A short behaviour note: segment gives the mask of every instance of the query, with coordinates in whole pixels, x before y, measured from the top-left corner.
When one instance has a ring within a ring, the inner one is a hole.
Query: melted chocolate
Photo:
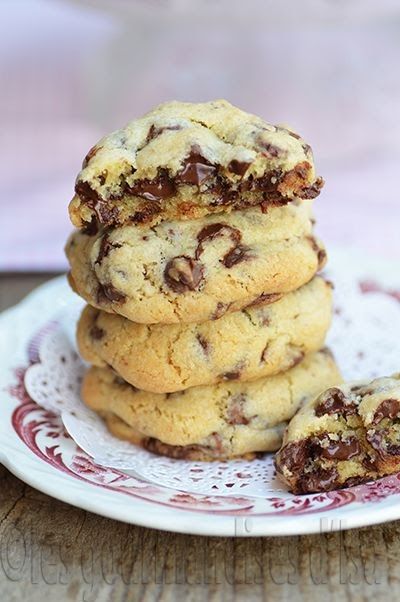
[[[175,181],[180,183],[199,186],[202,184],[217,172],[217,167],[213,165],[198,152],[198,150],[193,148],[189,156],[185,159],[182,171],[175,177]]]
[[[236,160],[232,160],[229,164],[228,166],[228,170],[235,174],[240,176],[243,177],[244,175],[251,163],[249,162],[240,161]]]
[[[166,170],[160,170],[159,175],[152,180],[135,180],[132,185],[126,187],[126,193],[140,197],[150,201],[158,201],[163,200],[176,194],[176,190],[174,182],[170,179]]]
[[[329,445],[326,447],[320,447],[320,456],[321,456],[327,459],[332,459],[341,461],[348,460],[355,456],[359,454],[361,450],[359,441],[356,437],[352,436],[346,439],[335,441],[329,439]]]
[[[322,469],[320,468],[315,471],[305,474],[303,474],[296,484],[295,491],[297,493],[307,493],[329,491],[337,488],[338,482],[338,473],[335,467],[328,469]]]

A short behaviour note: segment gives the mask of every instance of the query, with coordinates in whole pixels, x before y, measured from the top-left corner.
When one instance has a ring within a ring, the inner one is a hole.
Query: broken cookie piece
[[[296,494],[327,491],[345,487],[376,479],[400,470],[400,373],[389,377],[378,378],[370,382],[353,382],[328,389],[314,400],[305,405],[293,418],[287,428],[282,446],[276,456],[275,463],[278,475],[288,486],[291,491]]]
[[[141,118],[128,123],[125,127],[104,137],[86,155],[76,181],[75,194],[69,208],[72,223],[78,228],[93,229],[93,225],[115,226],[144,223],[152,225],[164,220],[199,218],[212,213],[218,213],[258,205],[284,205],[296,198],[313,200],[319,193],[324,181],[316,175],[311,148],[299,135],[286,127],[271,125],[260,118],[243,111],[222,100],[205,103],[193,103],[171,102],[160,105]]]

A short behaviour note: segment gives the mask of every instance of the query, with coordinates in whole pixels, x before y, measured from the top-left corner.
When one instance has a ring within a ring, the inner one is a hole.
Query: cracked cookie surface
[[[69,208],[71,220],[77,228],[95,229],[97,224],[112,226],[130,223],[146,223],[151,225],[166,219],[195,219],[211,213],[220,213],[257,204],[284,204],[296,198],[311,199],[317,196],[323,184],[322,178],[316,176],[311,147],[295,132],[284,126],[274,126],[233,106],[223,99],[211,102],[195,104],[191,103],[171,102],[160,105],[141,118],[128,123],[125,127],[104,137],[88,152],[76,181],[75,194]]]
[[[283,445],[276,457],[276,466],[278,475],[295,494],[326,491],[353,485],[394,473],[400,470],[400,374],[396,374],[391,377],[378,378],[372,381],[361,381],[348,383],[329,389],[303,407],[290,422],[284,437]]]
[[[173,394],[157,394],[141,391],[127,384],[109,368],[90,368],[84,378],[82,389],[82,398],[87,405],[104,417],[111,431],[118,436],[132,441],[156,453],[176,457],[203,460],[222,459],[275,450],[279,447],[284,423],[291,418],[300,405],[323,389],[340,382],[341,378],[333,358],[326,349],[308,356],[297,366],[284,373],[247,383],[229,381],[212,386],[195,387]]]
[[[321,348],[331,321],[332,299],[331,285],[318,275],[309,283],[276,301],[273,296],[270,300],[224,316],[213,322],[209,321],[198,324],[147,325],[135,323],[117,315],[108,314],[87,305],[78,324],[77,336],[79,349],[85,360],[98,367],[110,366],[125,380],[139,389],[160,393],[177,391],[194,386],[210,384],[227,380],[247,381],[274,374],[288,369],[303,359],[304,355]]]
[[[91,305],[108,312],[122,315],[135,322],[154,323],[199,322],[216,319],[227,313],[235,311],[261,300],[266,295],[290,292],[307,283],[326,262],[325,248],[313,237],[310,207],[302,202],[274,208],[264,213],[257,207],[220,216],[215,215],[192,221],[163,222],[153,227],[128,226],[104,231],[95,236],[90,236],[79,230],[72,234],[66,246],[66,252],[71,266],[70,281],[73,289]]]

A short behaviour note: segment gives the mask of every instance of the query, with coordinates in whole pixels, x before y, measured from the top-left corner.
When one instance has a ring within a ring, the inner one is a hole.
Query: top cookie
[[[324,180],[316,176],[311,148],[298,134],[283,126],[274,126],[233,106],[224,99],[200,104],[171,102],[160,105],[143,117],[104,137],[88,152],[76,181],[75,194],[69,206],[71,220],[76,227],[95,232],[98,223],[106,225],[120,225],[130,223],[154,224],[166,219],[193,219],[209,214],[260,204],[285,204],[294,198],[309,199],[318,196]]]

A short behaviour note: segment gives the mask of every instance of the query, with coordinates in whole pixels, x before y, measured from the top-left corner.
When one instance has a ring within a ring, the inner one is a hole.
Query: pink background
[[[327,245],[349,245],[390,258],[400,258],[399,232],[400,218],[400,4],[397,0],[353,0],[343,1],[311,0],[274,2],[266,0],[141,0],[3,0],[1,4],[0,35],[0,127],[2,146],[0,203],[1,207],[0,270],[52,270],[66,268],[62,247],[70,229],[66,206],[72,194],[75,177],[85,152],[106,132],[116,128],[160,102],[173,98],[194,101],[224,97],[232,102],[273,122],[288,122],[313,145],[319,171],[326,179],[326,186],[316,204],[319,233]]]

